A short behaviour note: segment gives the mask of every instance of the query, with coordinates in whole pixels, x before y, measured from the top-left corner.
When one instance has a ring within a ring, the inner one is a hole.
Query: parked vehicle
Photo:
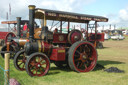
[[[20,50],[20,45],[18,45],[18,43],[13,41],[12,39],[24,38],[23,37],[23,32],[21,28],[21,25],[25,25],[23,24],[28,23],[28,20],[21,20],[23,21],[20,20],[20,25],[18,21],[2,21],[1,24],[8,24],[10,27],[10,25],[14,25],[13,29],[8,29],[11,31],[5,32],[0,32],[0,34],[1,44],[2,42],[1,46],[2,44],[1,52],[2,50],[1,55],[4,59],[4,51],[8,50],[7,49],[7,45],[5,44],[9,41],[12,41],[10,47],[10,51],[14,51],[10,54],[12,56],[9,58],[14,58],[15,52],[18,52],[16,51]],[[21,18],[17,18],[19,19]],[[22,41],[21,39],[20,41]]]
[[[16,69],[23,71],[26,70],[27,74],[31,76],[43,76],[47,74],[50,68],[50,63],[53,62],[56,66],[60,68],[64,68],[68,66],[73,70],[77,72],[88,72],[92,70],[93,70],[97,63],[97,59],[98,55],[96,49],[92,43],[83,39],[83,37],[81,31],[76,29],[69,30],[70,26],[70,22],[74,22],[81,23],[89,24],[89,21],[95,21],[96,25],[98,21],[99,22],[107,22],[108,20],[108,18],[102,17],[100,16],[88,15],[67,12],[52,10],[37,8],[35,10],[35,6],[34,5],[30,5],[29,8],[29,39],[28,37],[29,42],[28,42],[24,45],[24,49],[16,53],[14,60],[14,62]],[[44,26],[40,29],[42,29],[38,35],[35,35],[35,36],[39,36],[39,39],[36,39],[34,36],[34,24],[33,24],[35,19],[39,19],[44,20]],[[56,20],[60,21],[60,29],[56,28],[53,32],[49,30],[49,29],[47,26],[47,20]],[[62,33],[62,21],[67,22],[68,22],[68,29],[66,33]],[[87,30],[87,34],[88,36],[88,32]],[[87,39],[89,38],[87,35]],[[97,33],[93,34],[96,35]],[[97,37],[95,36],[94,36],[95,38]],[[87,29],[88,31],[88,26]]]
[[[111,39],[116,40],[122,40],[126,38],[122,35],[118,34],[118,35],[111,36]]]

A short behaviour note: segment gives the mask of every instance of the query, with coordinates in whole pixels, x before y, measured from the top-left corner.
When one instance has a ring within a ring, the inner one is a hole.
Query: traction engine
[[[50,62],[53,62],[57,67],[62,68],[69,67],[73,70],[77,72],[88,72],[92,70],[93,70],[96,65],[97,61],[97,52],[93,44],[87,41],[82,41],[82,35],[81,31],[77,30],[73,30],[66,34],[67,33],[60,33],[62,32],[54,33],[50,31],[49,31],[47,26],[44,26],[41,31],[41,32],[38,36],[41,38],[37,39],[34,36],[34,15],[35,6],[31,5],[32,6],[29,6],[29,28],[29,42],[28,42],[24,45],[24,49],[15,54],[14,62],[16,69],[23,71],[26,70],[29,75],[32,76],[43,76],[47,74],[50,68]]]
[[[15,33],[10,32],[6,35],[5,39],[5,43],[10,42],[10,51],[12,51],[11,56],[10,58],[14,59],[15,53],[24,48],[25,43],[29,42],[29,38],[28,40],[29,36],[29,32],[26,33],[26,37],[22,37],[21,30],[21,17],[17,17],[17,35],[13,34]],[[34,38],[38,39],[41,37],[37,36],[41,33],[41,28],[37,28],[35,29],[34,30],[34,34],[35,32],[34,37]],[[1,51],[6,51],[7,49],[7,45],[4,45],[1,49]],[[1,55],[4,59],[4,53],[1,53]],[[23,22],[22,23],[23,25]]]

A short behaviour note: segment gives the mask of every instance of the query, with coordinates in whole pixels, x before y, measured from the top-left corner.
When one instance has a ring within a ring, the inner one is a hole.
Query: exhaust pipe
[[[29,8],[29,38],[31,42],[34,38],[34,22],[35,10],[35,5],[30,5],[28,6]]]
[[[21,31],[20,33],[21,29],[21,17],[17,17],[17,37],[20,38],[21,36]]]

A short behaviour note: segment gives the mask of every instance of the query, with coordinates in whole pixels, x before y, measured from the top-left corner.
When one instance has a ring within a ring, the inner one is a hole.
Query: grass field
[[[117,41],[109,40],[104,42],[104,49],[98,49],[98,63],[102,65],[104,65],[105,68],[113,67],[117,67],[120,69],[125,71],[125,73],[109,73],[105,72],[101,69],[100,68],[96,68],[92,71],[87,73],[77,73],[69,69],[59,69],[53,64],[51,64],[51,67],[49,72],[48,75],[47,75],[43,77],[32,77],[28,76],[28,74],[24,71],[22,72],[15,69],[13,62],[13,60],[11,60],[10,65],[10,77],[13,78],[17,79],[21,84],[22,85],[128,85],[128,38],[127,36],[125,40]],[[3,75],[1,69],[0,71],[0,85],[2,85],[3,79]],[[0,66],[4,67],[4,62],[3,58],[0,57]]]

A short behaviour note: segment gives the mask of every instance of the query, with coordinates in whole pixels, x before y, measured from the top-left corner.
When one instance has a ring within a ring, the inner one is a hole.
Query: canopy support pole
[[[87,23],[87,41],[88,39],[88,32],[89,20]]]
[[[47,22],[45,14],[44,15],[44,26],[48,25],[47,24]]]
[[[96,45],[97,39],[97,21],[95,21],[95,41],[94,45],[96,48],[97,43]]]
[[[44,21],[45,20],[41,19],[41,28],[44,27]]]
[[[70,23],[68,20],[68,32],[69,34]]]
[[[60,22],[60,33],[62,33],[62,19]]]

